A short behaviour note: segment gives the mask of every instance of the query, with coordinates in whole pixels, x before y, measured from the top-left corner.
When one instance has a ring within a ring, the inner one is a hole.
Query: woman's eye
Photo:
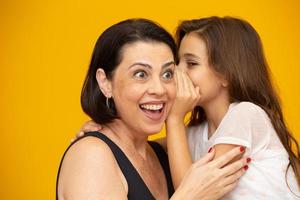
[[[166,71],[163,75],[163,78],[166,79],[172,79],[173,78],[174,72],[170,71]]]
[[[146,78],[147,76],[146,72],[144,71],[139,71],[134,73],[134,77],[139,78]]]

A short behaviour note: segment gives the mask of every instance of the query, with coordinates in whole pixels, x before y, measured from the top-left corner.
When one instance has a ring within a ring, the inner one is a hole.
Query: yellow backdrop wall
[[[300,2],[296,0],[256,0],[248,1],[232,0],[220,1],[198,0],[170,1],[154,0],[150,1],[132,0],[126,1],[72,0],[24,1],[0,1],[0,87],[1,91],[0,104],[1,113],[0,124],[1,137],[0,144],[0,175],[1,179],[0,192],[0,199],[55,199],[55,184],[58,165],[63,152],[82,124],[88,119],[81,110],[79,99],[82,83],[87,69],[94,43],[101,32],[110,25],[126,18],[139,17],[148,18],[158,22],[172,32],[180,20],[215,15],[222,16],[227,15],[239,17],[246,19],[255,27],[261,36],[269,63],[283,103],[284,112],[289,126],[299,141],[300,137],[300,93],[298,88],[300,84],[299,71],[300,45]],[[163,136],[163,132],[153,137]]]

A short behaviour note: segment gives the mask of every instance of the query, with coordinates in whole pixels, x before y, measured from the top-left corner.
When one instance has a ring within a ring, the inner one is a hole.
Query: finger
[[[98,125],[94,123],[89,123],[85,125],[84,125],[81,130],[80,132],[85,132],[83,133],[94,131],[98,131],[99,129]]]
[[[197,86],[196,85],[195,90],[197,98],[197,102],[196,100],[197,103],[200,99],[200,88],[201,87]]]
[[[213,161],[212,165],[217,167],[220,168],[221,168],[230,162],[232,159],[241,154],[244,153],[245,149],[245,147],[241,146],[239,147],[237,147],[231,150],[220,157]]]
[[[84,134],[84,132],[82,131],[80,131],[76,134],[76,138],[82,137]]]
[[[193,101],[194,103],[199,101],[200,97],[199,90],[199,86],[197,86],[195,87],[192,81],[186,73],[185,71],[184,74],[184,78],[189,91],[193,99]]]
[[[175,77],[174,75],[175,79],[176,87],[177,94],[179,89],[179,83],[180,85],[179,80],[179,76],[178,78],[179,74],[178,76],[179,71],[178,67],[175,71]]]
[[[239,170],[244,169],[242,170],[247,170],[248,168],[248,165],[247,158],[243,158],[221,169],[224,176],[228,176],[235,173]],[[245,167],[246,165],[247,167]]]
[[[189,90],[194,96],[195,92],[195,87],[188,75],[187,75],[185,71],[183,74],[186,84],[189,89]]]
[[[177,89],[178,93],[181,93],[185,91],[184,88],[184,81],[182,77],[182,70],[178,69],[176,72],[177,76]]]
[[[224,179],[221,184],[225,185],[226,186],[231,184],[237,181],[245,174],[246,170],[245,171],[243,167],[242,169],[238,170],[237,172],[226,177]]]
[[[97,127],[100,129],[102,129],[102,126],[101,125],[97,123],[92,120],[91,119],[88,123],[90,126]]]
[[[180,74],[179,74],[182,81],[182,88],[184,92],[188,92],[191,93],[191,91],[190,86],[188,81],[189,81],[187,76],[185,72],[182,70],[180,70]]]
[[[220,191],[219,196],[217,199],[221,198],[222,197],[226,194],[231,191],[237,186],[238,182],[239,181],[237,181],[233,182],[233,183],[226,186]]]
[[[214,148],[211,148],[209,152],[199,160],[198,161],[194,163],[196,167],[199,167],[211,161],[212,160],[213,160],[215,153],[215,152]]]
[[[96,125],[99,131],[100,129],[101,131],[102,127],[101,125],[96,123]]]
[[[75,140],[75,138],[72,138],[70,141],[70,143],[73,143]]]

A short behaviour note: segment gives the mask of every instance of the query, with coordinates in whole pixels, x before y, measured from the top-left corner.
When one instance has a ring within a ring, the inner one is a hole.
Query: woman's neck
[[[105,125],[104,126],[102,130],[104,134],[105,134],[112,140],[123,150],[128,152],[129,153],[137,153],[142,157],[146,159],[147,157],[147,151],[148,145],[147,141],[148,139],[148,135],[143,134],[139,132],[137,132],[129,128],[122,120],[117,119],[113,122]]]

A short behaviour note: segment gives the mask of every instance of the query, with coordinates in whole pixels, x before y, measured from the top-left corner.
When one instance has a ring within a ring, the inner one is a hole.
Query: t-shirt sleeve
[[[268,119],[266,114],[260,107],[248,102],[243,102],[236,105],[226,114],[216,132],[216,137],[215,137],[212,145],[221,144],[230,144],[241,145],[251,149],[255,143],[253,140],[258,138],[254,134],[263,134],[263,140],[266,141],[266,136],[267,136],[266,132],[268,132],[268,126],[267,121]]]

